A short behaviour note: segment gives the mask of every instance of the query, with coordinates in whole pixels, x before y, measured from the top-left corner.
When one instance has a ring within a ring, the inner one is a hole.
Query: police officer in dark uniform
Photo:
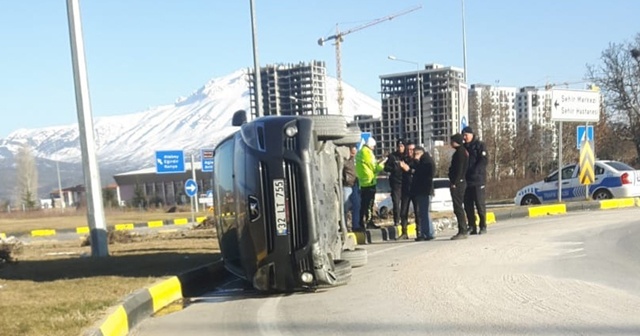
[[[474,135],[472,128],[467,126],[463,129],[462,134],[465,142],[464,146],[468,153],[469,157],[466,178],[467,185],[464,198],[464,206],[469,227],[470,234],[474,235],[479,233],[482,234],[486,233],[486,211],[485,196],[486,170],[488,159],[485,144]],[[474,205],[478,212],[480,232],[476,225]]]
[[[448,175],[450,183],[450,191],[453,204],[453,210],[457,220],[458,228],[458,233],[450,239],[452,240],[465,239],[467,238],[468,231],[467,220],[465,216],[465,212],[463,206],[464,198],[466,190],[466,173],[468,169],[468,154],[463,145],[463,136],[460,134],[456,134],[451,137],[451,146],[455,151],[452,157]]]
[[[400,164],[404,160],[405,152],[405,145],[403,140],[398,140],[396,147],[396,151],[390,154],[385,164],[384,170],[389,173],[389,182],[391,190],[391,195],[393,206],[393,216],[394,226],[400,225],[400,214],[402,194],[402,189],[403,171]]]
[[[404,158],[405,164],[411,168],[403,173],[402,186],[402,193],[400,217],[403,234],[398,239],[408,239],[407,231],[409,210],[410,204],[413,206],[414,218],[418,219],[418,210],[416,198],[410,191],[413,177],[413,170],[417,163],[414,157],[415,144],[411,142],[406,142],[406,154]],[[420,234],[419,225],[416,225],[418,237]]]

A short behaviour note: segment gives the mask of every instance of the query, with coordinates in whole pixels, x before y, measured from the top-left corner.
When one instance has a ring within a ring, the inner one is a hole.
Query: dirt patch
[[[12,262],[0,265],[0,329],[3,335],[78,335],[103,317],[109,308],[115,305],[128,295],[139,289],[150,285],[164,278],[219,260],[218,246],[213,229],[203,229],[163,233],[158,232],[147,235],[115,235],[110,239],[109,252],[110,256],[106,258],[92,258],[90,246],[81,246],[83,239],[61,242],[51,241],[23,244],[20,250],[12,250],[10,255]]]

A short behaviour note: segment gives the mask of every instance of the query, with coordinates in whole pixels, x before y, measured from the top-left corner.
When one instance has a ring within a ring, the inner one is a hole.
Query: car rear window
[[[607,161],[609,162],[605,162],[605,164],[619,171],[633,171],[634,169],[628,165],[624,163],[615,161]]]

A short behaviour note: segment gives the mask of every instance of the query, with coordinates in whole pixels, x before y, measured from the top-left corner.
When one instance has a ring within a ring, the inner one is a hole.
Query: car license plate
[[[286,208],[285,185],[284,180],[280,179],[277,179],[273,181],[274,202],[275,208],[274,210],[276,223],[276,232],[278,236],[284,236],[288,234],[287,222],[286,215]]]

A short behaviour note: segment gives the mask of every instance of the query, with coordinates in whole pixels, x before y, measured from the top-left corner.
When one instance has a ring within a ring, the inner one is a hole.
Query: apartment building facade
[[[484,139],[483,131],[489,127],[498,128],[509,134],[516,135],[517,131],[517,115],[516,102],[518,90],[516,87],[495,86],[484,84],[472,84],[469,89],[469,123],[480,137]]]
[[[381,150],[392,150],[397,139],[405,139],[419,143],[421,138],[424,146],[431,149],[436,141],[448,142],[451,135],[460,132],[462,127],[468,124],[468,90],[464,79],[464,73],[462,69],[435,64],[426,64],[424,68],[416,71],[391,74],[380,76],[381,84],[382,114],[381,113],[382,125]]]
[[[315,60],[307,63],[303,62],[295,64],[278,64],[268,65],[260,69],[262,97],[261,101],[262,115],[318,115],[327,113],[326,103],[327,101],[326,66],[325,62]],[[255,102],[256,89],[253,69],[249,71],[249,84],[251,99],[251,112],[254,117],[256,113]]]

